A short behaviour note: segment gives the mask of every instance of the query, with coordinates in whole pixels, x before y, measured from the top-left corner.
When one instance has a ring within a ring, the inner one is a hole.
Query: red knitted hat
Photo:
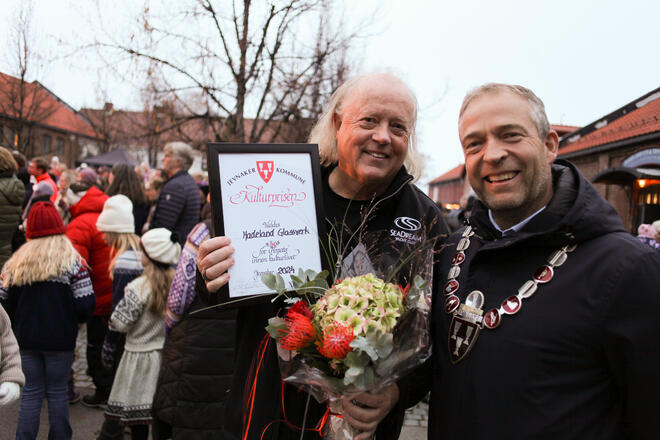
[[[53,235],[64,234],[66,230],[62,220],[55,206],[50,201],[42,201],[34,204],[29,211],[26,228],[26,237],[30,239]]]

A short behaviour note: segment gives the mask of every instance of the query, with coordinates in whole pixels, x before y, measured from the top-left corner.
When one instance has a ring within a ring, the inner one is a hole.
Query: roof
[[[660,88],[657,88],[638,99],[565,137],[560,143],[559,156],[582,151],[595,147],[652,133],[660,132]]]
[[[660,170],[653,168],[640,168],[618,167],[612,167],[598,173],[592,180],[595,183],[605,183],[623,185],[631,185],[635,180],[642,179],[660,179]]]
[[[24,119],[42,125],[91,138],[96,138],[100,137],[90,124],[71,107],[37,81],[23,83],[23,90],[24,100],[22,113],[17,102],[20,94],[21,83],[20,79],[0,72],[0,114],[13,118],[19,118],[21,113]]]
[[[428,184],[430,185],[437,184],[443,182],[459,179],[463,177],[464,173],[464,164],[460,164],[449,171],[434,179]]]
[[[90,120],[93,126],[99,131],[105,134],[111,144],[131,147],[139,147],[149,142],[154,136],[158,136],[158,142],[162,144],[174,141],[183,141],[189,143],[196,148],[204,147],[209,141],[219,141],[218,134],[226,131],[224,127],[226,120],[219,117],[189,116],[177,114],[169,108],[160,108],[156,107],[151,111],[134,111],[114,109],[111,103],[107,103],[105,109],[95,109],[85,108],[81,109],[81,113]],[[277,121],[272,126],[267,128],[260,138],[261,142],[290,142],[295,141],[292,128],[285,125],[278,134],[274,132]],[[249,133],[257,123],[257,130],[263,126],[263,121],[256,122],[252,119],[244,118],[244,132]]]
[[[558,133],[559,137],[561,137],[569,133],[571,133],[575,131],[580,129],[582,127],[565,125],[555,124],[551,124],[551,128]]]

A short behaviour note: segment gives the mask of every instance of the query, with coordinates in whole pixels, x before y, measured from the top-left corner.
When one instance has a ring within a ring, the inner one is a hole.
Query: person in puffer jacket
[[[76,249],[87,262],[90,268],[90,273],[96,297],[96,305],[93,316],[87,321],[87,354],[88,372],[96,388],[95,394],[91,396],[85,396],[82,401],[84,405],[92,407],[104,406],[111,388],[113,379],[113,373],[104,369],[101,360],[101,352],[112,307],[112,281],[109,275],[109,266],[111,259],[111,250],[103,238],[103,233],[98,230],[96,224],[108,196],[96,187],[84,182],[78,182],[70,186],[66,196],[72,218],[66,229],[66,233]]]
[[[158,228],[165,228],[177,234],[179,244],[183,246],[189,233],[199,220],[200,212],[200,192],[193,178],[188,172],[193,160],[192,149],[189,145],[181,142],[172,142],[164,146],[164,155],[162,164],[164,173],[167,175],[167,179],[159,196],[150,226],[151,229]]]

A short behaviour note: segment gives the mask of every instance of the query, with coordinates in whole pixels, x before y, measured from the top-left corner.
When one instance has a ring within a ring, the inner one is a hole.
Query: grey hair
[[[416,125],[418,110],[418,103],[415,95],[401,79],[390,73],[376,73],[365,75],[359,75],[348,80],[338,87],[332,95],[323,113],[311,131],[308,139],[309,143],[319,144],[319,152],[322,165],[329,166],[338,163],[336,133],[333,119],[334,115],[341,117],[346,102],[353,93],[356,86],[364,80],[372,79],[376,77],[387,77],[399,81],[408,88],[413,104],[413,111],[412,126],[410,132],[408,150],[404,164],[407,170],[416,180],[421,176],[423,169],[423,159],[417,149]]]
[[[191,146],[186,143],[182,142],[170,142],[165,145],[163,150],[167,153],[168,152],[182,160],[182,169],[187,172],[191,166],[193,162],[193,150]]]
[[[540,138],[544,139],[551,129],[542,100],[529,89],[519,85],[514,85],[499,83],[487,83],[471,90],[466,94],[461,107],[459,115],[459,120],[471,102],[477,98],[487,94],[505,91],[513,93],[525,99],[528,103],[530,107],[530,115],[536,126]]]

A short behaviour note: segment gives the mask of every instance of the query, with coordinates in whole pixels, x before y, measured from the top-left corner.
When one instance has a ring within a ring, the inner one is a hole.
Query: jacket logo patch
[[[404,243],[413,245],[422,242],[422,235],[418,232],[422,227],[420,220],[405,216],[401,216],[394,219],[394,225],[399,229],[390,229],[390,237],[394,237],[394,241],[404,242]]]
[[[268,183],[271,178],[272,178],[274,167],[273,161],[258,161],[256,162],[259,175],[265,183]]]
[[[421,222],[415,219],[408,217],[403,216],[395,219],[394,224],[399,228],[403,230],[410,231],[416,231],[421,229]]]

